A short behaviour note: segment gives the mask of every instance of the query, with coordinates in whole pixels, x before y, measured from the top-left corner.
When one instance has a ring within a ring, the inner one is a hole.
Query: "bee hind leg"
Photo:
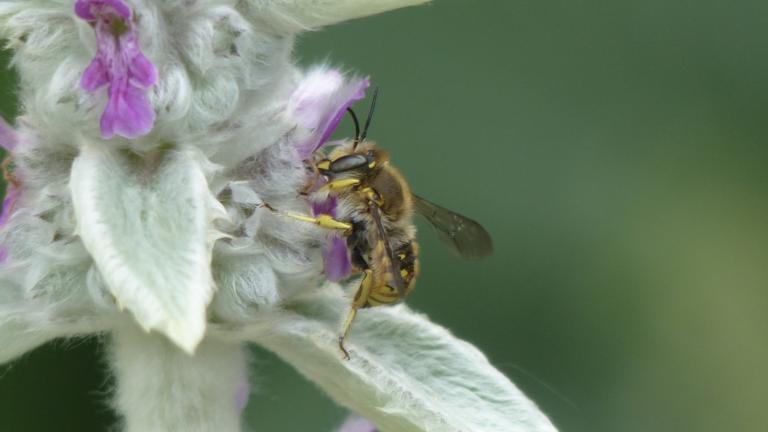
[[[347,317],[344,323],[342,332],[338,339],[339,347],[343,354],[345,359],[349,360],[350,356],[344,345],[344,342],[350,331],[352,325],[356,317],[358,309],[366,306],[368,302],[368,298],[371,292],[372,280],[372,272],[370,269],[366,269],[362,280],[353,300]]]

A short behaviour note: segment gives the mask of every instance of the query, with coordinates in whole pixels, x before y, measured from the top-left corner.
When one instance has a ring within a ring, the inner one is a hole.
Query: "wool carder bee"
[[[339,346],[347,360],[349,356],[344,344],[359,309],[395,303],[406,297],[413,289],[419,273],[419,252],[413,220],[413,213],[421,214],[438,232],[443,240],[463,257],[470,259],[484,257],[492,252],[492,241],[487,231],[476,221],[439,206],[413,194],[402,174],[390,162],[389,155],[373,142],[366,140],[378,93],[375,91],[364,128],[361,134],[357,117],[351,107],[348,111],[355,124],[355,138],[334,146],[318,149],[307,167],[315,174],[306,194],[310,202],[321,208],[327,208],[327,203],[333,202],[333,214],[319,213],[312,217],[290,213],[285,215],[340,232],[345,240],[346,252],[353,273],[362,273],[362,279],[352,301],[350,310],[339,337]]]

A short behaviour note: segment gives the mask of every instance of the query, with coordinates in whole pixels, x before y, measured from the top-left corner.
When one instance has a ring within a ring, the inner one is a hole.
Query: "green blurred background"
[[[436,235],[422,225],[423,276],[409,303],[479,347],[565,431],[768,431],[768,39],[768,3],[760,1],[484,1],[439,0],[433,4],[342,24],[301,38],[296,55],[304,65],[325,60],[371,76],[382,92],[371,135],[387,148],[419,194],[483,221],[495,238],[497,254],[482,262],[462,262],[439,245]],[[0,419],[2,431],[104,430],[115,420],[104,401],[110,385],[98,341],[41,348],[0,373]],[[246,415],[254,431],[331,431],[346,414],[276,357],[255,348],[254,381],[257,385]],[[15,115],[12,74],[3,72],[2,113],[8,118]]]

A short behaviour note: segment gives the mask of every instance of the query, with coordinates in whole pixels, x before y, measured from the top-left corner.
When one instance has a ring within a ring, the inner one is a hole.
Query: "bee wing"
[[[423,198],[413,195],[416,212],[422,215],[427,221],[438,233],[443,242],[465,259],[477,259],[490,255],[493,250],[492,240],[489,234],[478,222],[430,202]]]
[[[404,298],[406,289],[405,282],[400,274],[399,261],[394,253],[387,234],[383,225],[380,209],[376,203],[369,201],[368,206],[370,214],[376,227],[376,230],[371,230],[371,239],[370,243],[373,247],[373,255],[381,255],[372,261],[384,266],[384,268],[374,269],[374,273],[380,274],[386,281],[386,283],[396,289],[399,296]]]

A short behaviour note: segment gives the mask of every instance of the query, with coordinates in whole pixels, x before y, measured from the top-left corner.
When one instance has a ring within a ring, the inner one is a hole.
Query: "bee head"
[[[342,151],[317,165],[319,171],[325,175],[331,175],[344,173],[349,174],[356,172],[363,174],[376,170],[390,160],[388,154],[379,148],[372,142],[367,141],[356,147],[347,147],[346,151]]]

